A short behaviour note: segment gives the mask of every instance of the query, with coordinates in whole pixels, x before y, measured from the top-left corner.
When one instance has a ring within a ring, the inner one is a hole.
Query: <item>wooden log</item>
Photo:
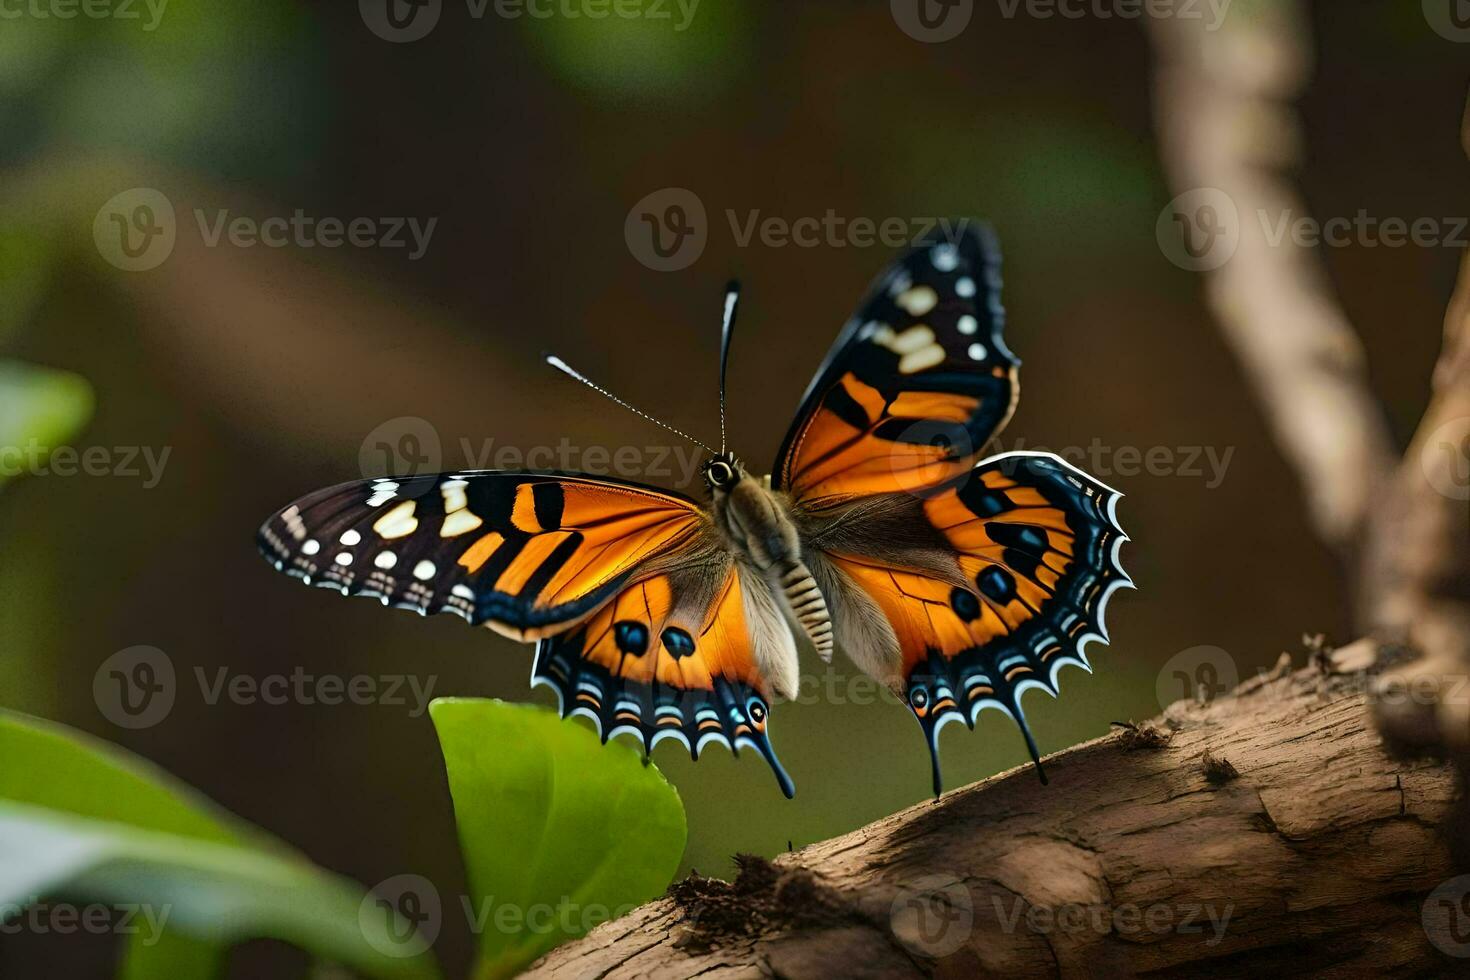
[[[570,978],[907,977],[1260,976],[1283,970],[1294,976],[1448,975],[1469,965],[1470,920],[1470,876],[1458,882],[1442,829],[1453,822],[1461,792],[1456,768],[1443,762],[1396,760],[1385,752],[1366,705],[1377,652],[1364,641],[1291,670],[1290,659],[1210,704],[1177,702],[1160,717],[1058,753],[1045,761],[1051,785],[1042,787],[1028,767],[1012,770],[897,813],[849,834],[768,860],[743,856],[735,883],[693,877],[675,885],[669,894],[548,954],[527,975]]]

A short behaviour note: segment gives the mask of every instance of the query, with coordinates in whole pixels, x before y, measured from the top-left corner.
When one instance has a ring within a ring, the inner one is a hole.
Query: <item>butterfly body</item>
[[[979,451],[1009,419],[1017,400],[1019,362],[1004,344],[996,243],[985,229],[961,221],[956,239],[925,241],[882,272],[813,380],[769,478],[756,478],[722,448],[703,467],[708,501],[646,486],[573,473],[478,471],[363,481],[317,491],[280,510],[259,530],[259,548],[276,567],[308,582],[422,612],[448,612],[536,646],[531,683],[552,689],[562,714],[587,717],[606,739],[627,733],[650,750],[664,739],[682,742],[696,759],[709,743],[755,748],[770,764],[785,795],[795,792],[766,733],[772,699],[797,697],[801,635],[825,661],[835,648],[912,710],[930,750],[934,791],[940,793],[939,732],[952,721],[973,728],[982,710],[995,709],[1014,719],[1040,765],[1020,699],[1033,687],[1057,696],[1062,666],[1089,668],[1085,647],[1107,637],[1103,614],[1111,594],[1130,583],[1119,562],[1118,493],[1051,454],[1018,452],[982,459]],[[723,383],[737,292],[727,292],[721,370]]]
[[[789,497],[773,492],[764,481],[752,478],[732,455],[720,454],[705,465],[704,472],[712,497],[712,512],[729,548],[742,554],[761,574],[774,592],[780,596],[792,621],[810,639],[819,657],[830,662],[833,645],[833,625],[824,596],[804,558],[801,537],[792,515]]]

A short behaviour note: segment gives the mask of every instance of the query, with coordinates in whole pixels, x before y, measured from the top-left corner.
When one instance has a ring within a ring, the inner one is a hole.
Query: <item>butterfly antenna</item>
[[[719,384],[721,447],[721,455],[727,450],[726,424],[726,380],[730,349],[732,340],[740,291],[739,281],[732,280],[727,285],[723,310]]]
[[[713,455],[715,451],[702,442],[682,431],[640,410],[584,376],[558,357],[549,354],[545,356],[546,363],[642,418],[659,426],[701,447]]]

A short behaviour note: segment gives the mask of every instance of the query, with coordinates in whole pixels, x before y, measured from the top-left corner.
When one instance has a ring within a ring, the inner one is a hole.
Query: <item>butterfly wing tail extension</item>
[[[1122,495],[1055,456],[1041,453],[1012,453],[986,460],[961,484],[929,502],[931,518],[956,547],[963,570],[975,583],[978,591],[961,614],[969,626],[995,622],[994,633],[970,646],[935,645],[913,663],[908,680],[908,700],[924,731],[933,758],[936,792],[939,788],[938,734],[949,720],[965,720],[971,727],[985,708],[998,709],[1016,721],[1042,781],[1046,782],[1039,751],[1022,708],[1022,695],[1034,687],[1057,697],[1061,667],[1071,663],[1090,671],[1086,650],[1088,643],[1109,640],[1105,618],[1107,602],[1116,590],[1133,584],[1118,561],[1121,544],[1128,539],[1117,522],[1116,507]]]
[[[584,625],[538,643],[532,675],[532,686],[549,686],[556,694],[561,717],[580,715],[593,721],[604,743],[618,734],[633,735],[648,753],[664,738],[681,742],[696,761],[708,742],[720,743],[737,755],[742,747],[754,747],[769,764],[785,797],[794,796],[794,785],[775,754],[768,735],[769,704],[750,665],[749,639],[744,630],[737,580],[732,573],[702,628],[680,626],[670,603],[678,588],[666,586],[663,577],[632,586]]]
[[[716,678],[710,691],[656,690],[652,687],[623,680],[597,664],[581,659],[583,633],[538,642],[532,686],[547,686],[555,692],[561,717],[580,715],[593,721],[603,742],[621,733],[634,736],[647,754],[661,740],[671,738],[684,744],[695,761],[710,741],[722,744],[736,755],[743,746],[754,747],[769,764],[785,797],[794,797],[794,785],[775,753],[764,725],[770,709],[763,697],[742,683]]]
[[[939,740],[940,731],[951,721],[964,721],[972,730],[980,713],[987,708],[999,709],[1015,722],[1022,736],[1038,777],[1043,785],[1049,784],[1038,747],[1020,702],[1019,691],[1010,691],[998,698],[993,694],[980,695],[967,709],[962,699],[955,698],[951,693],[958,685],[947,663],[936,654],[932,658],[931,673],[926,676],[917,672],[911,680],[910,706],[920,724],[930,751],[934,795],[938,798],[943,793]],[[976,685],[971,685],[971,691],[976,691]]]

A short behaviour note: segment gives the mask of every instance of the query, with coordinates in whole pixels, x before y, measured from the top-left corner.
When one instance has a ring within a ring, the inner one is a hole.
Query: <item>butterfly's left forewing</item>
[[[694,500],[655,489],[574,474],[474,471],[463,473],[360,481],[322,490],[296,501],[266,521],[257,535],[261,552],[279,569],[315,585],[380,599],[384,604],[430,613],[449,612],[520,639],[533,639],[559,631],[589,615],[637,577],[655,575],[666,561],[690,561],[690,551],[708,550],[707,518]]]

